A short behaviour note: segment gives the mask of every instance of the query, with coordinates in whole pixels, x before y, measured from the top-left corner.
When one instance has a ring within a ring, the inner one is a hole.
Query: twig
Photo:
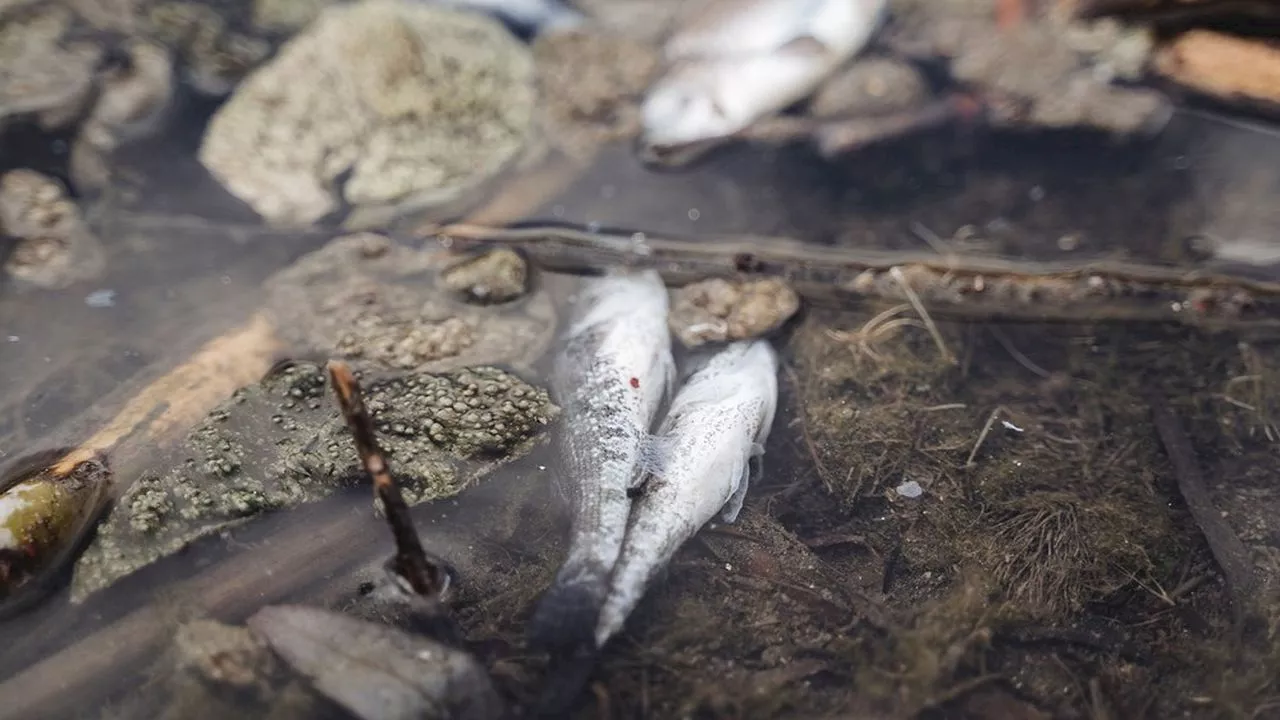
[[[796,414],[801,430],[801,437],[812,460],[820,481],[829,488],[831,487],[827,470],[819,455],[817,448],[809,432],[808,423],[802,411]],[[798,375],[790,364],[785,364],[784,368],[791,384],[798,397],[802,390]]]
[[[429,230],[442,244],[455,249],[478,249],[496,245],[517,248],[542,269],[585,274],[616,266],[656,269],[670,286],[713,277],[738,278],[745,274],[781,278],[803,297],[816,304],[841,306],[860,298],[906,299],[903,288],[890,273],[897,266],[920,302],[932,312],[974,318],[1044,321],[1159,321],[1205,326],[1280,331],[1280,284],[1166,266],[1107,261],[1045,263],[996,257],[938,255],[932,252],[871,250],[862,248],[817,246],[786,238],[733,235],[682,237],[619,229],[587,230],[571,225],[537,224],[511,227],[439,226]]]
[[[1004,406],[999,406],[990,414],[981,431],[965,463],[966,468],[973,467],[976,456],[998,417],[1000,412],[1004,410]]]
[[[434,600],[447,588],[449,577],[447,568],[443,561],[428,556],[414,527],[411,515],[374,435],[373,425],[363,402],[359,386],[349,367],[341,361],[330,361],[327,366],[334,392],[353,437],[360,460],[372,480],[376,496],[382,503],[395,543],[396,551],[390,566],[394,573],[408,585],[417,596]]]
[[[997,327],[990,324],[987,328],[993,336],[1012,357],[1024,367],[1036,375],[1044,379],[1050,379],[1051,373],[1040,366],[1016,348],[1008,337]]]
[[[1100,631],[1080,628],[1028,626],[1001,632],[995,634],[995,641],[1023,645],[1037,645],[1042,644],[1076,646],[1104,654],[1113,654],[1124,659],[1141,664],[1150,664],[1150,658],[1139,648],[1118,635],[1107,635]]]
[[[945,361],[950,364],[956,364],[956,359],[949,350],[939,330],[925,308],[919,297],[906,279],[900,267],[894,266],[889,272],[894,281],[898,283],[908,300],[924,322],[928,331]]]
[[[1204,535],[1212,554],[1222,571],[1232,597],[1238,619],[1249,611],[1258,584],[1248,550],[1223,519],[1214,506],[1189,440],[1179,420],[1168,408],[1162,398],[1152,393],[1149,398],[1155,426],[1172,464],[1179,490],[1193,518]]]

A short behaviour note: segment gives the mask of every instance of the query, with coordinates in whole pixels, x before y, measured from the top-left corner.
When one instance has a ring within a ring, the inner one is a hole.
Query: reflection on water
[[[1246,714],[1273,701],[1280,654],[1265,642],[1238,649],[1231,635],[1233,587],[1226,586],[1149,415],[1154,403],[1180,417],[1214,505],[1252,556],[1266,598],[1277,576],[1279,378],[1270,342],[1159,324],[1022,324],[923,317],[916,308],[871,302],[805,310],[774,339],[784,359],[782,397],[759,481],[738,524],[709,528],[685,548],[604,656],[596,675],[612,713],[622,717],[911,716],[1002,717],[1079,716],[1102,709],[1114,717],[1208,716],[1226,703]],[[1244,141],[1232,129],[1185,116],[1160,141],[1137,147],[1079,134],[1034,137],[942,131],[866,151],[832,168],[800,152],[726,150],[687,174],[645,173],[621,149],[611,152],[533,217],[676,233],[737,232],[786,235],[823,246],[992,253],[1033,260],[1091,257],[1184,264],[1204,261],[1203,248],[1185,239],[1219,225],[1229,172],[1280,152],[1274,139],[1258,136],[1224,168],[1217,148]],[[210,339],[238,326],[263,302],[262,280],[329,238],[323,233],[268,232],[225,224],[201,198],[174,193],[161,204],[168,217],[138,208],[95,216],[112,249],[106,276],[61,293],[0,290],[0,325],[6,332],[0,442],[7,457],[85,436],[145,385]],[[77,607],[62,597],[0,628],[0,717],[68,717],[105,699],[128,703],[178,623],[200,616],[237,624],[266,603],[308,601],[379,619],[385,611],[359,592],[391,547],[364,490],[267,516],[159,562]],[[558,462],[548,445],[453,500],[416,510],[425,544],[461,570],[453,607],[507,699],[525,703],[537,695],[541,666],[521,648],[525,617],[561,560],[564,509],[548,485]],[[82,297],[99,287],[117,290],[115,308],[91,308]],[[153,461],[144,453],[116,471],[128,483]],[[543,275],[538,281],[562,299],[575,280]],[[585,698],[580,713],[592,717],[603,699]],[[545,358],[524,379],[539,383]]]

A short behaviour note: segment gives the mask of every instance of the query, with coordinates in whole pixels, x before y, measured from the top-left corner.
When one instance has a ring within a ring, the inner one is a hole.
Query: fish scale
[[[560,462],[556,483],[570,504],[572,518],[567,558],[536,609],[528,630],[532,646],[561,656],[590,651],[597,616],[622,544],[631,504],[629,493],[648,457],[646,446],[654,417],[669,389],[674,369],[667,326],[667,291],[656,271],[618,273],[588,280],[574,307],[574,313],[552,373],[552,390],[563,412],[558,439]]]
[[[694,372],[676,395],[659,434],[669,444],[662,473],[649,478],[634,505],[624,543],[612,577],[610,590],[598,618],[595,641],[598,648],[619,630],[652,581],[683,544],[719,513],[724,521],[732,522],[738,514],[747,488],[753,458],[760,456],[774,420],[777,398],[777,357],[767,340],[733,343],[711,354],[705,365]]]

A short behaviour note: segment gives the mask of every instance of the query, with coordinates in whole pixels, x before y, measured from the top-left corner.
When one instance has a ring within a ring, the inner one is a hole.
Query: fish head
[[[692,65],[675,70],[652,88],[642,105],[642,120],[645,144],[661,147],[679,146],[713,138],[730,136],[742,128],[743,123],[725,108],[719,97],[717,81],[712,70],[704,66]]]

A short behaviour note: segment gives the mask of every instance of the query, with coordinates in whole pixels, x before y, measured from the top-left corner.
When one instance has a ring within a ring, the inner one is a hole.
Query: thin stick
[[[1004,410],[1003,406],[998,406],[990,415],[984,425],[966,461],[965,466],[967,468],[973,467],[976,456],[999,415],[1002,410]]]
[[[910,303],[922,319],[945,361],[950,364],[956,364],[956,360],[945,344],[940,332],[925,308],[923,304],[904,276],[900,268],[896,266],[889,270],[891,276],[900,286]]]
[[[1237,619],[1250,612],[1253,596],[1258,584],[1248,550],[1215,508],[1188,437],[1179,420],[1168,408],[1163,399],[1152,393],[1149,399],[1156,429],[1172,464],[1178,487],[1190,513],[1204,536],[1214,558],[1221,569],[1234,604]]]
[[[1051,373],[1037,364],[1024,354],[1018,350],[1004,333],[1000,329],[993,325],[988,325],[987,328],[995,338],[1010,355],[1020,364],[1027,369],[1043,379],[1047,379],[1051,377]]]
[[[1173,322],[1217,328],[1230,327],[1280,331],[1280,284],[1175,267],[1107,261],[1041,262],[928,252],[816,246],[787,238],[734,235],[682,237],[619,229],[585,230],[571,225],[537,224],[500,228],[459,225],[438,226],[429,230],[447,247],[464,250],[496,245],[517,248],[543,270],[585,274],[616,266],[657,269],[668,285],[680,285],[709,277],[738,278],[747,275],[778,277],[812,303],[840,306],[867,296],[901,300],[904,292],[888,271],[899,266],[919,299],[933,313],[992,319],[1047,321],[1146,321]]]
[[[358,454],[365,469],[371,477],[376,496],[382,503],[395,542],[396,550],[391,566],[398,576],[407,582],[416,595],[426,598],[437,598],[447,585],[449,575],[443,564],[429,558],[414,527],[411,515],[374,435],[373,425],[363,402],[359,386],[349,367],[341,361],[330,361],[327,367],[336,397],[353,436]]]

